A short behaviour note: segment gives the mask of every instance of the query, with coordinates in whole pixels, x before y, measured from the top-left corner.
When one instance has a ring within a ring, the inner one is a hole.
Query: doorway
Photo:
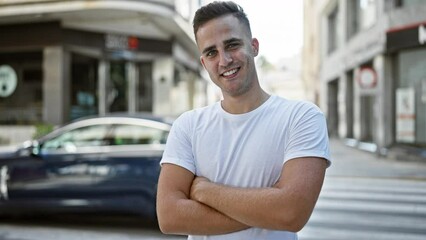
[[[374,109],[375,101],[375,97],[371,95],[364,95],[366,96],[361,96],[360,100],[361,110],[360,114],[361,120],[361,133],[360,140],[363,142],[367,142],[372,143],[374,140],[375,120]]]
[[[98,60],[94,58],[76,54],[71,54],[71,101],[70,116],[71,120],[73,120],[85,116],[94,115],[98,113]]]
[[[126,61],[112,61],[110,64],[110,70],[109,72],[110,80],[107,85],[107,112],[128,112],[128,79],[126,65]]]
[[[346,138],[350,139],[354,138],[354,133],[353,129],[354,121],[354,80],[353,75],[354,75],[353,71],[351,71],[346,74],[346,87],[345,102],[346,112],[345,110],[346,118]]]
[[[327,125],[329,133],[329,136],[338,137],[339,116],[338,115],[338,90],[339,88],[338,79],[331,81],[328,84],[328,101],[327,106],[328,104],[327,119]]]

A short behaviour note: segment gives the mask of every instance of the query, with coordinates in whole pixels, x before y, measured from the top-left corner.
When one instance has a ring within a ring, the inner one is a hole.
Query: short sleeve
[[[287,161],[291,159],[302,157],[317,157],[327,159],[327,166],[331,166],[331,162],[329,150],[329,143],[328,134],[325,116],[324,115],[317,106],[306,102],[299,110],[299,114],[293,119],[294,121],[290,130],[288,141],[285,152],[285,157],[284,161]]]
[[[182,167],[190,171],[195,174],[195,167],[194,158],[192,150],[192,144],[190,131],[191,127],[188,114],[183,114],[174,122],[166,142],[166,146],[161,160],[160,165],[167,163],[174,164]]]

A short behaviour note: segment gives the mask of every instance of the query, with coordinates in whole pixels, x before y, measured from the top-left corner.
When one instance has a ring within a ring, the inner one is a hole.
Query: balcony
[[[190,23],[189,16],[182,12],[182,5],[190,6],[193,1],[189,0],[185,1],[169,0],[97,0],[95,1],[85,0],[0,0],[0,25],[38,22],[55,21],[60,22],[62,27],[72,29],[83,30],[95,32],[121,34],[138,36],[147,38],[167,40],[174,39],[189,49],[194,49],[195,44]],[[189,10],[186,6],[184,9]]]

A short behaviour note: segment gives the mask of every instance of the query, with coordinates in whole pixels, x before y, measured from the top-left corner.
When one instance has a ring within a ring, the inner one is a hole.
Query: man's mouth
[[[235,68],[233,69],[232,69],[223,73],[222,74],[223,77],[229,77],[235,74],[239,71],[240,68]]]

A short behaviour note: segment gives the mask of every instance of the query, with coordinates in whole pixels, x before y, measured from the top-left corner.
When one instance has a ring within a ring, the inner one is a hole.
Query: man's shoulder
[[[205,118],[214,114],[217,113],[217,103],[215,103],[210,105],[189,110],[183,113],[176,119],[175,124],[189,124],[195,122],[196,122],[200,119]]]
[[[206,115],[217,113],[217,103],[215,103],[205,106],[192,109],[185,112],[180,116],[185,117],[196,118],[201,116]]]
[[[298,100],[288,99],[278,96],[274,96],[273,102],[272,104],[277,108],[287,112],[292,111],[298,111],[296,112],[305,111],[321,111],[319,107],[312,102],[305,100]]]

